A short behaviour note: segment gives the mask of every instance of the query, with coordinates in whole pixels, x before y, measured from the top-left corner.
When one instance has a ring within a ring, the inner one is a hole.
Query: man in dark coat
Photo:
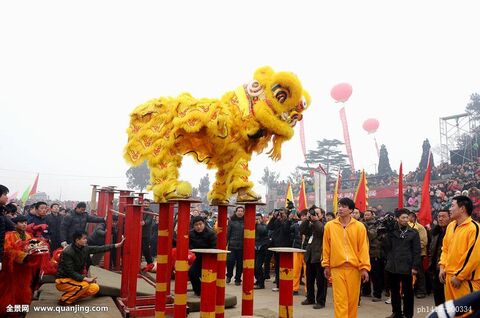
[[[233,270],[236,266],[235,279],[235,285],[240,286],[242,281],[241,279],[243,270],[243,252],[244,230],[244,207],[237,207],[234,213],[230,219],[228,224],[227,231],[227,241],[228,249],[230,252],[227,257],[227,264],[226,283],[229,284],[233,275]]]
[[[437,220],[438,224],[432,229],[432,239],[430,243],[429,250],[430,259],[429,260],[429,271],[433,276],[433,290],[435,306],[439,306],[445,302],[445,294],[444,290],[445,286],[440,282],[439,277],[440,267],[439,263],[442,252],[442,245],[447,226],[450,222],[450,214],[449,210],[440,210],[437,215]]]
[[[255,267],[254,271],[255,275],[255,289],[264,289],[265,287],[264,280],[265,282],[263,265],[265,261],[266,252],[268,247],[270,243],[267,226],[264,221],[263,215],[261,213],[257,213],[256,216],[255,242]]]
[[[79,202],[76,206],[73,212],[65,216],[61,224],[61,246],[65,247],[72,242],[73,233],[80,231],[85,231],[87,223],[104,223],[106,219],[99,217],[93,216],[86,213],[86,204],[83,202]]]
[[[59,212],[59,208],[60,208],[58,203],[53,203],[50,207],[50,211],[51,213],[46,216],[46,222],[48,226],[48,230],[50,235],[50,239],[51,251],[52,253],[61,246],[61,241],[60,234],[61,224],[63,217]]]
[[[308,220],[302,222],[301,227],[301,232],[303,235],[307,235],[311,234],[307,244],[305,255],[304,254],[307,270],[306,269],[307,283],[307,298],[302,303],[302,305],[307,305],[314,304],[313,309],[320,309],[325,307],[326,297],[328,284],[324,275],[324,270],[321,264],[322,259],[324,226],[322,222],[324,212],[322,209],[315,207],[310,208],[308,214]],[[317,294],[315,298],[315,282],[317,286]]]
[[[204,218],[200,216],[195,216],[197,217],[192,218],[193,224],[193,228],[189,234],[189,249],[211,249],[216,248],[217,236],[215,232],[206,226]],[[190,268],[188,273],[192,286],[195,295],[200,296],[201,292],[201,283],[200,279],[201,275],[202,254],[196,254],[196,258],[194,262]]]
[[[124,239],[119,243],[100,246],[88,246],[87,241],[87,233],[84,231],[76,231],[72,236],[72,244],[66,247],[61,254],[57,272],[56,289],[64,293],[57,304],[62,305],[71,305],[78,299],[95,295],[100,289],[98,284],[96,284],[96,277],[92,278],[86,276],[86,268],[87,262],[91,254],[99,253],[107,251],[114,247],[117,248],[123,244]]]
[[[288,212],[285,208],[281,208],[276,212],[274,213],[272,218],[268,224],[267,228],[272,231],[272,247],[291,247],[292,245],[291,226],[291,222],[288,217]],[[272,291],[279,291],[279,253],[274,253],[275,263],[275,274],[276,276],[275,281],[276,287],[272,288]]]
[[[145,258],[147,265],[143,270],[143,271],[147,272],[152,270],[154,266],[150,247],[152,231],[153,217],[151,213],[150,206],[150,200],[144,198],[143,203],[143,211],[148,213],[143,213],[141,222],[142,228],[142,240],[141,244],[142,250],[142,254]]]
[[[399,209],[396,211],[397,221],[397,227],[392,231],[387,233],[386,237],[382,242],[384,250],[387,256],[387,261],[385,269],[388,273],[391,296],[392,312],[391,318],[401,318],[403,317],[412,318],[414,313],[413,311],[414,303],[412,279],[413,281],[413,275],[416,275],[421,265],[420,239],[418,232],[408,225],[408,216],[410,211],[406,209]],[[400,282],[403,293],[403,315],[402,313],[400,289]]]

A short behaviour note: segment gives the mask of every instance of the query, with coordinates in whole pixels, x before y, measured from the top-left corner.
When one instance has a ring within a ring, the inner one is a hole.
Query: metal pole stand
[[[303,253],[305,250],[293,248],[287,248],[279,247],[277,248],[269,248],[269,250],[275,252],[280,253],[279,276],[280,276],[279,287],[279,318],[289,318],[293,317],[293,253],[299,252]]]
[[[244,223],[243,268],[243,280],[242,287],[243,291],[242,296],[242,316],[253,316],[254,282],[254,273],[255,251],[255,238],[256,216],[256,206],[261,205],[265,205],[265,203],[257,202],[238,202],[236,203],[245,205]]]
[[[155,317],[162,318],[168,314],[173,315],[173,305],[172,305],[173,300],[170,294],[171,268],[169,268],[169,260],[172,243],[173,231],[172,221],[173,223],[173,211],[174,205],[171,203],[159,203],[159,210],[158,236],[157,243],[157,255],[156,260],[157,264],[156,279],[156,290],[155,313]]]
[[[187,294],[188,272],[189,268],[188,263],[189,237],[190,225],[190,208],[192,203],[199,203],[202,201],[190,199],[174,199],[169,202],[178,202],[178,216],[177,239],[176,252],[175,273],[175,284],[174,307],[174,318],[185,318],[187,314]]]
[[[202,254],[201,286],[201,294],[200,313],[200,317],[210,318],[214,318],[216,314],[216,293],[217,271],[217,257],[221,255],[225,255],[230,252],[225,250],[215,249],[193,249],[192,252]],[[223,268],[223,273],[226,270]]]

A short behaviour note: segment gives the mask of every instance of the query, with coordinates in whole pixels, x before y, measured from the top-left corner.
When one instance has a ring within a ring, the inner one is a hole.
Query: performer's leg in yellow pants
[[[332,284],[334,303],[334,310],[335,318],[352,318],[357,317],[358,305],[360,290],[360,272],[356,267],[345,267],[331,268]]]
[[[300,287],[301,276],[302,268],[303,268],[305,276],[306,274],[306,265],[304,259],[304,253],[293,253],[293,291],[299,291]]]
[[[446,276],[445,289],[445,299],[447,300],[458,299],[473,292],[480,290],[480,280],[474,281],[463,281],[458,289],[452,286],[451,281],[452,275],[447,274]]]
[[[83,298],[95,295],[99,290],[99,285],[95,283],[89,283],[84,281],[80,282],[69,278],[60,278],[55,280],[57,290],[64,292],[60,300],[61,301],[67,304],[71,304],[77,300]]]

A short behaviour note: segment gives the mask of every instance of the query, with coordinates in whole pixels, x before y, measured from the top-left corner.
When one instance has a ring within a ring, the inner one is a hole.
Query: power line
[[[21,173],[25,173],[34,174],[38,173],[42,175],[53,176],[67,177],[84,178],[97,178],[116,179],[126,179],[126,176],[121,177],[109,176],[90,176],[78,175],[64,174],[60,174],[41,172],[28,171],[22,170],[6,169],[0,168],[0,171],[14,172]]]

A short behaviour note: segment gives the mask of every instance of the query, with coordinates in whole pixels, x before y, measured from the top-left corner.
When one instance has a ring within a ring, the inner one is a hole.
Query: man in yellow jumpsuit
[[[334,303],[334,312],[336,318],[357,317],[357,313],[361,282],[367,282],[369,278],[368,273],[371,267],[370,263],[368,242],[366,229],[364,225],[350,216],[356,206],[350,198],[341,198],[338,203],[338,209],[337,214],[338,218],[326,223],[324,232],[323,243],[323,255],[322,266],[327,279],[332,278],[332,283]]]
[[[442,252],[439,264],[440,264],[439,281],[445,284],[445,300],[457,299],[480,289],[480,229],[479,224],[472,219],[473,204],[470,198],[466,196],[457,196],[452,199],[452,205],[450,209],[452,222],[447,227],[442,246]]]

